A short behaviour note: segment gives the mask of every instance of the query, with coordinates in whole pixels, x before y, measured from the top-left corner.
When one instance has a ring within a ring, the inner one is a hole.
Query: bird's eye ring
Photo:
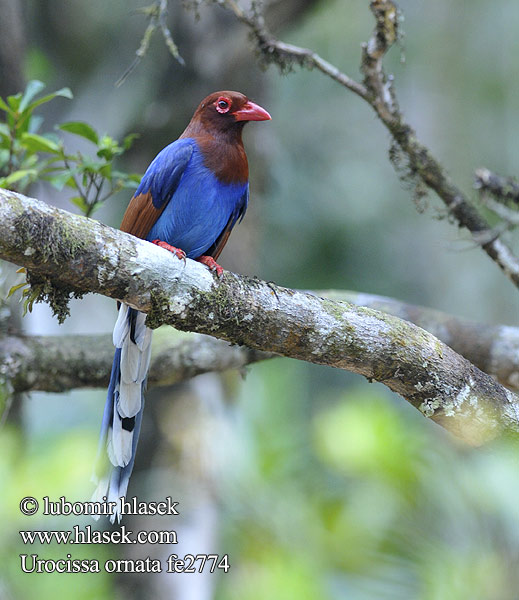
[[[230,108],[230,102],[227,98],[223,97],[219,97],[216,103],[216,110],[220,113],[222,114],[228,112]]]

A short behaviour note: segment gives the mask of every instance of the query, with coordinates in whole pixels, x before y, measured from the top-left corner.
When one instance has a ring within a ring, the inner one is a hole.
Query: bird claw
[[[172,253],[178,258],[182,260],[186,261],[186,253],[182,249],[174,247],[167,243],[158,239],[152,240],[152,243],[158,246],[167,250]]]
[[[208,267],[211,272],[216,272],[218,279],[222,277],[224,269],[210,256],[200,256],[196,261],[203,264]]]

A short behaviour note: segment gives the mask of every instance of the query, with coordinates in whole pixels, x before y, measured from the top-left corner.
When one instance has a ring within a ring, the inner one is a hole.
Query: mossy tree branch
[[[114,352],[111,334],[99,335],[27,336],[8,335],[0,338],[0,380],[8,381],[13,392],[43,391],[48,392],[61,392],[81,388],[107,388]],[[162,328],[154,335],[151,361],[148,378],[148,387],[171,385],[204,373],[240,369],[251,363],[274,356],[269,354],[230,344],[212,337],[194,334],[190,335],[168,328]]]
[[[249,348],[352,371],[382,383],[402,396],[427,416],[470,443],[479,443],[505,430],[519,433],[519,398],[426,331],[408,322],[375,310],[288,289],[227,272],[220,281],[198,262],[179,260],[163,249],[87,218],[78,216],[12,192],[0,190],[0,258],[25,266],[33,278],[46,281],[46,295],[52,287],[54,299],[61,308],[60,296],[93,292],[123,301],[147,313],[150,327],[169,324],[180,330],[203,333]]]

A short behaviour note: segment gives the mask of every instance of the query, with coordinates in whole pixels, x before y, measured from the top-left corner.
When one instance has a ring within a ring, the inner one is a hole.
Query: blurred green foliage
[[[216,576],[216,600],[379,600],[515,600],[519,583],[516,566],[519,555],[519,447],[510,441],[475,450],[467,448],[377,385],[351,387],[347,392],[311,394],[306,366],[295,361],[279,360],[255,366],[239,390],[231,434],[224,442],[234,459],[226,463],[218,487],[222,500],[222,548],[229,553],[230,572]],[[102,561],[119,556],[121,547],[105,546],[22,545],[18,529],[62,530],[95,522],[79,517],[23,516],[17,507],[24,496],[59,498],[63,495],[72,502],[87,499],[91,491],[88,479],[96,446],[95,431],[87,431],[73,421],[78,409],[63,410],[63,422],[40,426],[26,437],[14,428],[4,428],[0,437],[0,479],[3,483],[0,510],[3,526],[0,535],[0,560],[3,598],[32,599],[37,585],[39,600],[52,600],[64,585],[76,599],[113,598],[114,579],[106,574],[21,574],[19,553],[36,553],[42,558],[82,557]],[[148,553],[154,558],[160,550],[154,546]],[[106,530],[107,524],[99,521],[98,527]]]
[[[43,180],[48,181],[57,189],[70,188],[76,193],[70,199],[88,218],[110,197],[124,188],[136,189],[140,179],[139,175],[133,175],[113,169],[113,161],[131,147],[135,134],[127,135],[121,143],[107,135],[101,136],[88,123],[75,121],[57,124],[56,129],[73,134],[87,140],[96,146],[96,159],[78,152],[70,153],[66,152],[63,140],[55,133],[39,133],[44,118],[34,114],[36,109],[58,97],[73,98],[68,87],[38,98],[45,86],[41,81],[31,80],[24,91],[0,100],[0,109],[5,115],[5,120],[0,121],[0,187],[23,191],[32,183]]]
[[[69,199],[86,217],[90,217],[111,197],[123,189],[136,189],[140,180],[140,175],[127,173],[114,168],[114,160],[129,150],[137,134],[128,134],[121,143],[107,135],[99,135],[90,124],[80,121],[61,122],[55,126],[56,130],[72,134],[95,145],[96,157],[85,155],[80,151],[72,153],[66,151],[64,142],[57,133],[38,133],[43,123],[43,116],[34,113],[40,107],[59,97],[72,98],[70,88],[63,88],[55,92],[40,96],[46,84],[38,80],[31,80],[24,91],[0,100],[0,111],[5,112],[4,121],[0,120],[0,187],[23,192],[32,184],[43,181],[49,182],[54,188],[61,190],[65,188],[73,190],[73,195]],[[42,302],[42,290],[40,286],[30,286],[26,280],[9,288],[8,297],[22,289],[23,315],[32,312],[34,302]],[[23,268],[17,272],[27,274]]]
[[[4,524],[0,532],[0,598],[5,599],[28,600],[34,598],[41,600],[55,600],[58,589],[74,588],[73,597],[82,600],[110,597],[112,586],[109,575],[101,570],[100,574],[34,573],[22,573],[20,554],[37,554],[40,559],[67,559],[67,552],[74,558],[95,559],[101,562],[116,555],[116,551],[108,545],[89,545],[73,546],[54,543],[45,545],[37,543],[24,545],[19,530],[70,530],[75,525],[95,525],[94,521],[87,517],[61,516],[42,516],[43,497],[47,496],[54,501],[64,495],[71,502],[82,501],[92,493],[89,479],[97,443],[95,433],[78,428],[60,433],[25,436],[16,428],[4,426],[0,438],[0,480],[2,484],[2,493],[0,497],[0,518]],[[20,501],[27,496],[35,497],[40,505],[39,515],[25,516],[19,510]]]
[[[467,448],[433,424],[416,415],[411,407],[389,395],[380,385],[350,387],[348,391],[332,395],[328,390],[313,398],[308,392],[308,376],[303,365],[290,360],[260,365],[248,377],[239,396],[247,425],[237,453],[241,456],[240,487],[231,486],[232,497],[226,496],[226,534],[223,546],[229,549],[232,567],[228,575],[220,580],[218,599],[265,600],[269,598],[339,600],[463,600],[516,599],[519,586],[519,574],[516,568],[519,552],[519,449],[515,442],[502,442],[477,450]],[[236,473],[227,475],[233,483]]]

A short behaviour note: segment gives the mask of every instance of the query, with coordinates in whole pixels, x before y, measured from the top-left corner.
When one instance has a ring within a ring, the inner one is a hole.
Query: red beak
[[[271,120],[270,114],[264,109],[258,105],[250,101],[248,101],[242,108],[234,113],[235,119],[237,121],[258,121]]]

